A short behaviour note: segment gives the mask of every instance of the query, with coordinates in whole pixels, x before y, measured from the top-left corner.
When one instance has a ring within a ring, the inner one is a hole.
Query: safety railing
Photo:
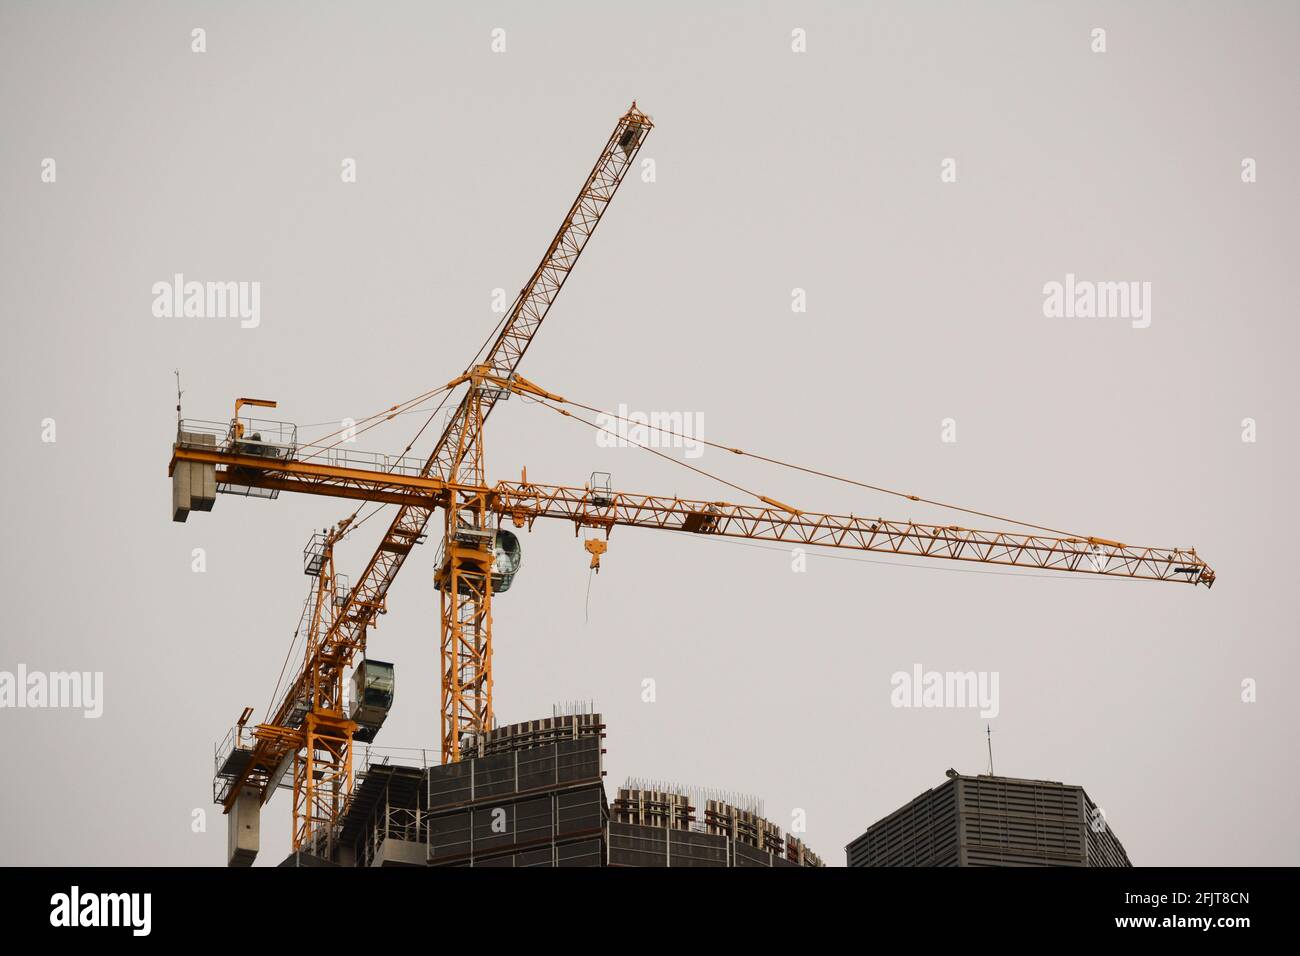
[[[242,454],[286,460],[292,459],[297,453],[297,425],[293,423],[261,419],[239,418],[238,436],[235,421],[219,422],[183,418],[178,424],[177,444],[187,448],[216,448],[222,451],[235,451]]]
[[[300,460],[336,467],[419,477],[424,470],[427,460],[417,457],[362,451],[336,446],[325,445],[318,447],[308,444],[299,448]]]
[[[241,418],[236,422],[232,422],[228,441],[231,450],[240,454],[279,460],[291,460],[297,455],[297,424],[261,419]]]
[[[239,438],[235,437],[235,423],[185,419],[179,423],[177,443],[182,447],[230,452],[285,461],[296,460],[341,468],[414,477],[424,475],[428,460],[421,457],[360,450],[330,443],[339,439],[325,439],[318,443],[299,444],[297,426],[292,423],[246,418],[239,418],[242,429]]]
[[[213,799],[215,803],[223,803],[243,770],[246,761],[240,759],[240,751],[251,755],[255,742],[252,727],[235,725],[227,733],[214,747]]]
[[[177,444],[185,448],[224,449],[228,440],[230,431],[230,422],[214,422],[191,419],[182,419],[178,425]]]

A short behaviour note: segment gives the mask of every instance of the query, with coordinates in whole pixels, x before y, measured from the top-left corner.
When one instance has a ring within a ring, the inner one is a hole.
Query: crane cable
[[[552,400],[621,421],[639,425],[661,433],[697,442],[716,449],[751,458],[808,474],[929,505],[1046,532],[1063,537],[1087,538],[1087,536],[934,500],[878,486],[754,453],[687,435],[659,426],[631,422],[627,417],[555,395]],[[631,444],[762,500],[763,496],[638,442],[629,440]],[[602,431],[609,431],[604,426],[565,411],[539,398],[524,396],[528,401],[543,405],[554,411]]]
[[[477,362],[479,358],[488,347],[497,335],[510,313],[508,310],[503,314],[485,340],[480,346],[474,357],[462,374],[468,374]],[[407,402],[401,403],[359,421],[363,422],[384,415],[386,420],[400,415],[410,414],[418,410],[413,408],[394,413],[394,410],[415,400],[413,399]],[[340,419],[335,419],[326,421],[299,426],[303,428],[315,428],[333,424]],[[337,429],[336,431],[324,436],[316,442],[307,443],[306,447],[312,446],[346,429]],[[423,394],[429,397],[447,387],[443,385],[442,389],[436,389]],[[512,303],[511,311],[518,300],[518,295],[513,305]]]
[[[725,485],[744,494],[761,500],[763,496],[754,491],[700,468],[688,464],[645,444],[629,440],[636,447]],[[525,401],[542,405],[561,415],[590,426],[599,431],[606,431],[603,426],[557,407],[542,399],[524,395]],[[578,403],[566,402],[575,405]]]
[[[424,410],[417,408],[410,408],[405,410],[397,412],[391,412],[391,409],[379,414],[383,414],[386,420],[405,415],[420,413]],[[297,425],[300,430],[316,428],[321,428],[327,426],[335,425],[343,419],[335,418],[330,420],[314,423]],[[311,446],[324,439],[330,437],[330,435],[326,435],[316,441],[312,442],[304,443],[303,447]],[[362,419],[363,422],[368,419]],[[329,434],[336,434],[337,432]]]
[[[551,400],[620,421],[640,425],[659,433],[700,443],[712,448],[823,478],[929,505],[1068,537],[1086,537],[1078,534],[934,500],[867,483],[688,435],[660,426],[633,422],[625,416],[559,396],[553,396]],[[369,422],[358,434],[392,418],[418,410],[417,406],[442,392],[447,392],[399,456],[406,455],[445,405],[450,392],[449,386],[440,386],[360,420],[357,424]],[[758,493],[637,441],[625,439],[635,446],[759,500],[765,499]],[[539,405],[600,431],[609,431],[605,426],[567,411],[544,399],[520,393],[526,403]],[[359,521],[355,521],[365,502],[357,506],[346,522],[339,541],[359,528],[388,504],[381,503]],[[273,696],[277,692],[299,636],[296,629]],[[341,428],[303,447],[312,447],[349,429]],[[341,439],[312,453],[308,459],[342,443]],[[480,349],[480,354],[497,332],[495,328]]]
[[[362,433],[399,415],[418,410],[418,406],[440,393],[448,390],[449,386],[444,385],[420,394],[362,419],[350,426],[344,426],[312,442],[302,444],[301,448],[318,448],[303,460],[308,460],[345,442],[349,439],[344,437],[328,445],[321,444],[334,436],[350,432],[354,435]],[[356,427],[364,423],[370,423],[361,428]]]
[[[339,540],[346,537],[363,525],[377,513],[387,507],[387,503],[380,503],[370,512],[358,521],[355,520],[366,502],[362,502],[346,520],[346,524]],[[450,395],[450,390],[444,385],[447,392],[405,448],[402,453],[397,456],[399,460],[411,450],[424,432],[445,405]]]
[[[510,309],[503,314],[476,352],[474,357],[466,367],[464,375],[478,362],[479,357],[488,349],[513,311],[522,296],[522,290],[517,296]],[[387,505],[381,504],[354,524],[350,523],[356,518],[364,504],[357,507],[348,519],[348,525],[340,538],[345,537],[353,531],[360,527]],[[444,395],[443,399],[426,420],[414,437],[398,458],[408,453],[419,438],[441,409],[445,406],[448,395]],[[385,420],[389,420],[394,417],[414,411],[414,407],[399,411],[393,411],[401,406],[399,405],[386,410],[392,414],[378,413],[380,415],[385,415]],[[440,389],[437,389],[425,394],[428,398],[440,391],[449,390],[449,386],[444,386]],[[329,435],[323,436],[322,441],[343,430],[341,429]],[[373,426],[368,426],[364,431]],[[379,417],[377,415],[370,418]]]
[[[398,458],[410,451],[423,433],[446,403],[451,391],[448,386],[442,386],[407,401],[398,404],[383,412],[370,416],[365,421],[383,416],[385,420],[392,419],[394,410],[406,405],[412,406],[397,414],[403,414],[416,410],[414,406],[441,392],[446,392],[438,405],[432,412]],[[298,645],[303,620],[307,612],[307,607],[305,603],[303,610],[291,641],[266,713],[268,719],[279,695],[287,667]],[[366,502],[362,502],[345,521],[339,523],[344,529],[337,540],[341,540],[353,532],[386,506],[383,502],[376,505],[375,509],[357,521],[357,516]],[[332,436],[326,435],[321,441]],[[389,470],[396,465],[396,461]]]
[[[364,431],[380,423],[378,419],[388,421],[400,415],[421,411],[417,406],[447,388],[443,386],[428,391],[353,422],[350,426],[342,426],[310,442],[305,442],[299,447],[308,448],[319,446],[330,438],[344,433],[361,425],[367,425],[359,431]],[[337,419],[330,422],[325,422],[301,427],[308,428],[321,426],[343,421],[345,419]],[[327,447],[332,447],[347,439],[342,439]],[[321,451],[328,449],[322,446]]]
[[[282,683],[289,663],[298,644],[298,640],[302,632],[302,626],[308,611],[308,602],[304,602],[303,610],[301,614],[279,675],[265,714],[268,720],[271,715],[271,709],[279,695]]]

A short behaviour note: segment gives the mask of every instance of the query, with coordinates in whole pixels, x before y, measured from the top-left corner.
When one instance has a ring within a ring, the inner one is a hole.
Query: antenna
[[[994,775],[992,750],[991,743],[991,726],[986,724],[986,736],[988,744],[989,770],[989,777]]]
[[[179,368],[173,371],[176,378],[177,388],[177,403],[176,408],[177,416],[178,430],[181,423],[181,398],[183,394],[181,387]]]

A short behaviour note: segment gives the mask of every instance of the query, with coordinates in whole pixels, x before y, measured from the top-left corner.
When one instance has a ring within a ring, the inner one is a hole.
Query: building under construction
[[[374,758],[359,771],[351,799],[333,830],[320,830],[312,845],[290,854],[283,866],[472,866],[510,867],[585,866],[751,867],[824,866],[822,860],[799,840],[762,816],[762,805],[752,798],[634,780],[619,789],[611,807],[603,783],[605,726],[599,713],[579,713],[498,727],[475,737],[459,762],[428,766],[402,765]],[[231,848],[230,863],[251,863],[257,849],[251,845]]]
[[[985,775],[962,775],[950,770],[947,782],[924,793],[876,823],[846,847],[849,867],[928,866],[1016,866],[1131,867],[1125,849],[1083,787],[1056,782]]]

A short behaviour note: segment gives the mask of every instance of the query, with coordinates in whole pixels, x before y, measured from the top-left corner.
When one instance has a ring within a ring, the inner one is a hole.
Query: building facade
[[[493,729],[471,742],[460,762],[432,767],[413,767],[373,761],[359,771],[350,802],[333,833],[323,834],[311,850],[297,852],[284,861],[285,866],[471,866],[512,867],[561,866],[776,867],[825,865],[806,845],[761,816],[756,802],[715,798],[699,799],[691,789],[633,783],[619,789],[612,808],[605,795],[603,766],[605,726],[597,713],[551,717]]]
[[[876,823],[846,847],[849,866],[1032,866],[1127,867],[1133,865],[1105,818],[1082,787],[1057,782],[982,775],[963,775],[950,771],[947,782],[924,793]]]

